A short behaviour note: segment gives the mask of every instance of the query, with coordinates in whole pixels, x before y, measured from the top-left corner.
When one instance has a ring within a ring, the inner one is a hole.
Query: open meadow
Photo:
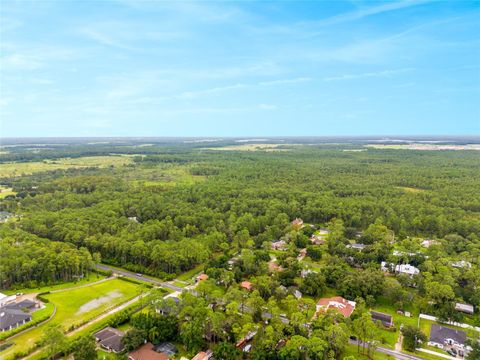
[[[133,160],[131,156],[116,155],[118,156],[90,156],[75,158],[66,158],[55,160],[48,160],[31,162],[13,163],[4,163],[0,164],[0,177],[4,178],[25,175],[30,175],[35,173],[56,170],[64,170],[74,168],[85,168],[92,167],[103,168],[113,166],[121,166],[131,164]]]
[[[16,337],[5,343],[12,343],[14,344],[0,354],[2,359],[8,359],[17,352],[23,352],[34,346],[36,342],[42,338],[44,331],[49,325],[56,324],[60,324],[65,331],[73,326],[77,326],[90,320],[101,314],[110,308],[114,307],[138,295],[141,291],[141,286],[121,279],[113,279],[96,284],[81,287],[44,295],[44,298],[56,307],[56,312],[51,320]]]

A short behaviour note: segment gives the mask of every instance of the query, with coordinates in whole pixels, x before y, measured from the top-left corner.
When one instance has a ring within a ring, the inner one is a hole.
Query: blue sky
[[[104,1],[20,1],[2,0],[0,8],[0,106],[1,136],[232,136],[367,135],[480,134],[480,2],[454,1],[400,1],[384,2],[362,1],[229,2]]]

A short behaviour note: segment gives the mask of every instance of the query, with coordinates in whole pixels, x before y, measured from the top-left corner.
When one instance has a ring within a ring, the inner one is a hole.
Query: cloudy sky
[[[2,0],[0,10],[0,136],[166,136],[353,135],[480,134],[480,2],[456,1],[398,1],[390,2],[356,1],[263,2],[147,1],[24,1]]]

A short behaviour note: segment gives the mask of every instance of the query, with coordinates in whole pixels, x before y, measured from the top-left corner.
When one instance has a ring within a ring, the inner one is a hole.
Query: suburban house
[[[207,274],[201,273],[203,274],[198,275],[196,278],[196,282],[200,282],[208,279],[209,278]]]
[[[32,320],[31,314],[25,312],[20,309],[10,308],[6,306],[0,308],[0,332],[8,331],[24,324]]]
[[[456,303],[455,306],[455,310],[471,315],[475,314],[474,313],[474,306],[469,304],[461,303]]]
[[[284,270],[282,266],[279,265],[276,261],[277,260],[271,260],[268,264],[269,273],[270,272],[280,272]]]
[[[359,243],[353,243],[355,244],[350,244],[346,245],[346,248],[349,248],[359,251],[365,250],[363,249],[367,246],[366,245]]]
[[[307,256],[307,250],[306,248],[302,248],[301,250],[300,248],[299,255],[297,257],[298,260],[301,261]]]
[[[315,234],[310,237],[310,241],[315,245],[322,245],[326,243],[325,239],[324,241],[324,236],[320,235],[315,235]]]
[[[247,281],[242,281],[240,284],[241,288],[245,289],[250,291],[251,289],[252,291],[253,285],[251,282]]]
[[[191,360],[208,360],[212,358],[213,357],[213,353],[212,350],[208,350],[205,352],[203,351],[196,354]]]
[[[452,267],[459,268],[466,268],[470,269],[472,266],[473,265],[469,262],[464,260],[460,260],[460,261],[453,262],[451,263]]]
[[[395,265],[390,263],[386,263],[385,261],[381,262],[381,270],[387,272],[387,271],[391,271],[393,270],[394,272],[411,276],[416,275],[420,273],[419,269],[409,264],[401,264]]]
[[[320,311],[325,311],[330,309],[334,309],[341,313],[345,317],[349,317],[353,312],[355,310],[356,302],[347,300],[339,296],[328,298],[321,298],[318,302],[316,307],[316,311],[317,315]]]
[[[291,224],[293,224],[291,225],[297,228],[299,228],[303,227],[303,220],[301,218],[297,218],[293,220]]]
[[[283,240],[278,240],[280,241],[275,241],[271,243],[271,246],[272,250],[279,250],[283,251],[287,249],[287,243]]]
[[[237,349],[241,349],[244,352],[249,352],[251,348],[251,344],[248,343],[254,338],[254,337],[257,333],[257,331],[251,331],[247,333],[247,334],[244,338],[238,341],[235,346],[236,346]]]
[[[430,239],[426,239],[422,241],[421,245],[426,248],[427,248],[433,245],[437,245],[440,243],[436,240]]]
[[[432,324],[430,332],[430,336],[429,340],[428,345],[437,347],[446,351],[452,351],[457,354],[461,357],[465,357],[471,349],[466,343],[467,337],[464,331],[454,329],[442,326],[436,324]]]
[[[110,352],[118,353],[123,351],[124,347],[122,343],[122,340],[124,336],[124,332],[111,327],[107,327],[94,334],[95,339],[99,344],[102,348]]]
[[[136,350],[128,354],[128,359],[131,360],[168,360],[170,359],[168,355],[166,353],[162,352],[157,352],[154,350],[154,346],[151,342],[147,342],[140,347]]]
[[[370,311],[371,316],[373,321],[376,322],[381,322],[383,326],[389,328],[393,326],[393,318],[391,315],[379,312],[374,311]]]
[[[160,306],[156,306],[155,311],[160,314],[163,315],[169,315],[176,307],[180,302],[180,298],[173,296],[167,296],[166,298],[165,296],[165,301],[162,301]]]

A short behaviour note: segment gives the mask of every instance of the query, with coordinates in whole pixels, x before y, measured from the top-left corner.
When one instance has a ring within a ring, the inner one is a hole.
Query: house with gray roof
[[[95,339],[99,343],[101,347],[108,351],[118,353],[123,351],[124,347],[122,343],[122,340],[124,336],[124,332],[111,327],[107,327],[94,334]]]
[[[443,326],[436,324],[432,324],[428,344],[429,346],[433,346],[444,350],[448,352],[453,352],[461,357],[465,357],[472,349],[470,346],[466,345],[467,337],[464,331],[451,328]]]
[[[393,326],[393,318],[391,315],[379,312],[374,311],[370,311],[371,316],[373,321],[376,322],[381,322],[383,326],[389,328]]]
[[[30,314],[18,309],[14,309],[5,307],[0,307],[0,331],[2,332],[11,330],[28,322],[32,320],[32,316]]]

